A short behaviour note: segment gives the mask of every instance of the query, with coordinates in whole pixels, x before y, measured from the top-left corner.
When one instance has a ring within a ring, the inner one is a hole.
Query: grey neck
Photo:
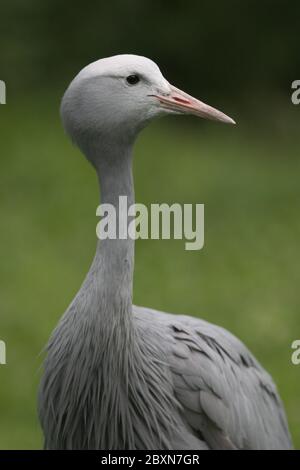
[[[110,313],[116,319],[119,315],[123,316],[131,316],[134,262],[134,240],[127,237],[121,240],[118,233],[119,223],[119,196],[126,196],[128,208],[134,201],[134,188],[132,172],[132,145],[125,145],[123,146],[111,144],[107,145],[100,144],[95,146],[90,159],[96,169],[99,181],[100,187],[101,204],[111,204],[115,209],[116,216],[117,238],[113,239],[98,240],[96,254],[90,271],[93,275],[94,280],[97,286],[97,290],[100,295],[99,300],[111,306],[114,311]]]
[[[68,318],[70,323],[63,323],[63,332],[71,330],[77,340],[72,353],[79,367],[70,366],[69,355],[64,363],[60,354],[54,354],[60,374],[55,374],[54,380],[46,380],[44,387],[50,389],[52,397],[58,395],[60,401],[47,400],[47,413],[43,419],[46,424],[50,422],[47,445],[52,448],[109,449],[170,449],[173,437],[179,435],[182,424],[177,411],[177,404],[170,381],[170,373],[164,353],[164,339],[158,328],[147,323],[147,330],[143,331],[138,320],[133,321],[132,310],[132,286],[134,262],[134,241],[130,239],[99,240],[93,263]],[[111,204],[115,207],[118,220],[119,196],[128,196],[128,206],[134,202],[134,192],[132,174],[132,146],[111,147],[102,144],[85,153],[96,169],[99,178],[101,194],[101,203]],[[58,342],[54,341],[50,346],[65,351],[67,347],[61,348],[62,330],[58,330]],[[69,397],[59,393],[61,383],[65,383],[65,389],[70,391]],[[63,431],[56,432],[60,425]],[[88,429],[85,434],[81,429]]]

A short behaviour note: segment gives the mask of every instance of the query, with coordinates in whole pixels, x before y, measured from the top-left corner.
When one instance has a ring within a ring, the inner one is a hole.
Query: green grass
[[[300,227],[299,210],[300,204],[298,142],[287,130],[280,133],[246,132],[243,126],[235,128],[193,121],[187,118],[174,118],[154,124],[142,134],[136,147],[135,174],[137,202],[205,203],[205,248],[198,252],[184,251],[184,241],[138,241],[136,245],[136,261],[134,295],[135,303],[169,311],[197,315],[228,328],[245,342],[275,379],[286,407],[295,445],[300,448],[299,369],[290,362],[292,340],[300,338],[299,314],[300,310],[300,258],[299,247]],[[64,135],[57,115],[58,99],[39,96],[34,100],[26,99],[0,108],[1,134],[0,185],[1,225],[0,301],[0,336],[7,344],[7,366],[0,366],[0,449],[41,448],[42,439],[36,414],[36,398],[40,361],[39,354],[53,328],[78,289],[91,261],[95,249],[96,206],[98,202],[98,189],[93,171]]]

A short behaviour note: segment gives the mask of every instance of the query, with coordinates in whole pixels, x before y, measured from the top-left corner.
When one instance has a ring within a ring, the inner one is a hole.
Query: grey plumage
[[[39,394],[39,413],[47,449],[290,449],[291,441],[282,405],[273,381],[241,342],[225,330],[196,318],[168,314],[132,305],[132,288],[134,261],[134,243],[131,239],[98,241],[95,258],[82,286],[50,338]],[[100,181],[101,202],[111,203],[118,209],[118,195],[127,195],[129,205],[134,201],[132,170],[132,146],[139,131],[150,119],[167,112],[191,112],[174,106],[166,107],[166,101],[176,89],[168,84],[155,64],[147,59],[135,56],[118,56],[99,61],[85,68],[69,86],[62,103],[62,116],[65,129],[95,167]],[[229,118],[199,102],[190,102],[198,112],[206,115],[229,123]],[[135,88],[124,85],[126,76],[134,73],[143,77],[139,86]]]

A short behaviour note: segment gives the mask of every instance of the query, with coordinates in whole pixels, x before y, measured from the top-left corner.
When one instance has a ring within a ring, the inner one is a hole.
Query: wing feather
[[[169,314],[139,307],[134,307],[138,319],[143,318],[144,328],[149,328],[149,334],[153,325],[169,345],[166,351],[173,382],[174,392],[182,408],[183,418],[191,429],[212,449],[291,449],[292,445],[284,410],[275,385],[270,376],[262,367],[241,341],[224,329],[197,318]]]

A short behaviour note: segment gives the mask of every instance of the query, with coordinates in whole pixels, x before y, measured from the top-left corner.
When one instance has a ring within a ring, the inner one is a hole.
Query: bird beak
[[[164,109],[179,113],[195,115],[206,119],[218,121],[231,124],[236,124],[235,121],[220,111],[206,104],[171,85],[171,90],[170,94],[166,95],[154,95],[159,101],[161,105]]]

